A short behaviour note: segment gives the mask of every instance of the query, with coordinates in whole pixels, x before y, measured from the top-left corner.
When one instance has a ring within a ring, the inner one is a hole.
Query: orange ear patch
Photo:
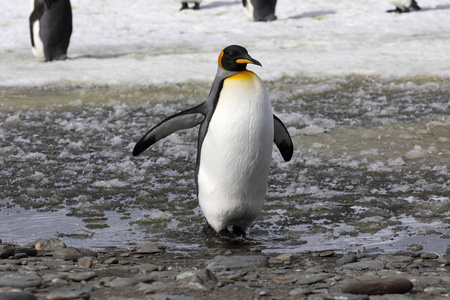
[[[218,63],[221,68],[224,69],[222,65],[222,58],[224,54],[224,52],[222,51],[219,56],[218,59]]]

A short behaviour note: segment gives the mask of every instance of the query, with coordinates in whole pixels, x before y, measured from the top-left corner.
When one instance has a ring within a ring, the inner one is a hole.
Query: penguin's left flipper
[[[206,116],[205,108],[206,106],[204,102],[203,104],[187,110],[181,112],[171,116],[165,119],[158,124],[145,134],[136,144],[132,152],[133,156],[137,156],[144,151],[149,147],[158,141],[164,138],[177,131],[191,128],[203,122]]]
[[[277,116],[273,115],[274,123],[274,142],[278,148],[285,161],[289,161],[292,157],[294,149],[293,148],[293,144],[290,135],[285,126],[282,122]]]

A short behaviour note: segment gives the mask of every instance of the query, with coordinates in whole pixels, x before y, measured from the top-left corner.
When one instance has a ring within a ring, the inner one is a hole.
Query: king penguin
[[[388,0],[389,2],[390,3],[396,6],[396,9],[392,10],[388,10],[387,12],[395,12],[400,13],[409,12],[412,10],[418,10],[422,9],[420,8],[415,0]]]
[[[277,0],[242,0],[243,8],[244,8],[244,12],[251,20],[256,21],[273,21],[277,19],[275,13],[275,9]]]
[[[272,146],[274,142],[285,161],[289,161],[293,154],[293,146],[291,138],[284,124],[273,113],[267,90],[263,82],[254,72],[247,70],[247,64],[262,66],[260,62],[252,58],[242,46],[232,45],[225,48],[219,55],[217,72],[207,100],[199,105],[166,118],[145,134],[136,144],[132,154],[136,156],[158,141],[179,130],[191,128],[200,124],[196,166],[196,179],[199,204],[209,225],[217,232],[219,238],[232,241],[244,239],[248,227],[260,214],[265,199],[272,154]]]
[[[67,52],[72,32],[72,12],[70,0],[31,0],[31,14],[29,18],[32,52],[35,56],[43,61],[64,60],[67,58]]]

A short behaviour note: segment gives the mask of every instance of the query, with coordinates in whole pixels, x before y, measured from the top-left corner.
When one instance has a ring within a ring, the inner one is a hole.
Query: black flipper
[[[421,8],[417,3],[415,0],[412,0],[411,4],[411,8],[418,10],[422,9]]]
[[[294,149],[293,148],[293,144],[290,135],[285,126],[282,122],[277,116],[273,115],[274,121],[274,142],[278,148],[285,161],[289,161],[292,157]]]
[[[137,156],[149,147],[161,139],[162,139],[177,131],[191,128],[203,122],[206,116],[206,106],[204,102],[203,104],[187,110],[181,112],[171,116],[165,119],[158,124],[145,134],[135,146],[132,152],[133,156]]]
[[[29,18],[30,27],[31,43],[32,47],[34,47],[35,46],[34,37],[33,31],[34,23],[40,19],[44,12],[44,4],[40,3],[36,3],[36,5],[34,9]]]

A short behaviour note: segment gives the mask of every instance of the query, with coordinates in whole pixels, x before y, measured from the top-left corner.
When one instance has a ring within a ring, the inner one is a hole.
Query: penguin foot
[[[244,231],[238,227],[233,226],[232,232],[229,231],[228,228],[223,229],[218,232],[217,235],[222,241],[225,241],[231,243],[241,243],[245,241],[245,231]]]
[[[246,238],[246,234],[245,229],[242,229],[241,227],[233,225],[232,228],[232,234],[236,237],[240,239],[244,239]]]
[[[188,4],[187,2],[182,2],[182,6],[180,10],[180,11],[185,9],[189,9]]]
[[[194,10],[199,10],[200,8],[200,4],[199,3],[195,3],[193,7]]]

